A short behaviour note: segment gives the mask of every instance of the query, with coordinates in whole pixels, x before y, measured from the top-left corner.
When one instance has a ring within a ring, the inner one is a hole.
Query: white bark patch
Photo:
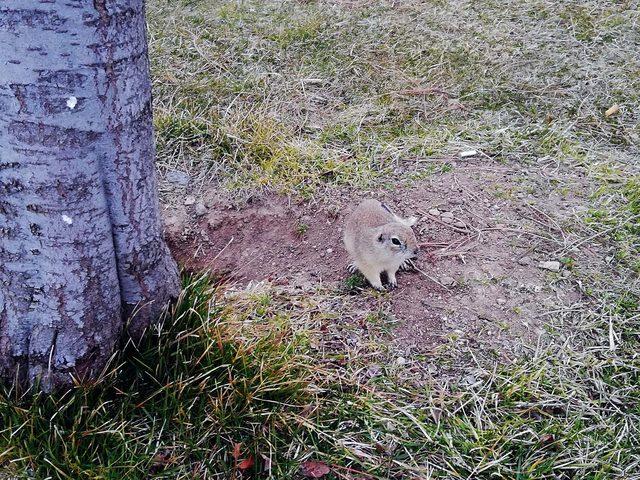
[[[73,219],[70,217],[66,215],[62,215],[62,219],[66,224],[71,225],[73,223]]]
[[[74,109],[77,104],[77,98],[74,96],[72,96],[67,99],[66,104],[69,109]]]

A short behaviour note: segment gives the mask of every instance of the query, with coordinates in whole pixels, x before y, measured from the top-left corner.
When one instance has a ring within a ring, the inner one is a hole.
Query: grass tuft
[[[178,302],[159,324],[146,334],[139,344],[128,343],[97,382],[76,386],[68,393],[47,395],[28,392],[21,395],[5,388],[0,395],[0,464],[11,473],[44,478],[148,478],[149,473],[168,478],[202,476],[209,472],[233,476],[239,473],[233,445],[240,444],[243,459],[251,455],[263,464],[265,456],[275,467],[286,454],[296,423],[290,418],[305,406],[313,396],[310,380],[312,371],[299,351],[300,341],[285,321],[257,325],[252,322],[264,318],[258,301],[241,312],[218,303],[215,289],[207,277],[185,279],[184,290]]]

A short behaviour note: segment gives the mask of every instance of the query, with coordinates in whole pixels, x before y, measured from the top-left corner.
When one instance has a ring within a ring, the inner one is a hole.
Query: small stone
[[[517,263],[522,266],[526,266],[531,265],[532,261],[531,257],[525,256],[518,259]]]
[[[609,117],[616,114],[620,111],[620,109],[619,105],[615,104],[605,111],[605,117]]]
[[[328,248],[326,251],[327,254],[329,254],[333,253],[333,249],[332,248]]]
[[[540,293],[542,290],[542,286],[538,285],[532,285],[531,290],[535,293]]]
[[[453,225],[458,228],[464,229],[467,228],[466,224],[464,222],[460,221],[455,221]]]
[[[454,278],[449,276],[444,276],[440,278],[440,281],[443,285],[448,286],[452,286],[456,283]]]
[[[450,224],[454,222],[454,219],[451,217],[446,217],[442,216],[441,219],[444,223]]]
[[[569,270],[563,270],[561,274],[561,275],[563,278],[567,278],[570,277],[571,273]]]
[[[470,373],[463,378],[463,383],[467,385],[474,385],[477,381],[476,377]]]
[[[406,363],[406,359],[403,357],[398,357],[396,360],[396,364],[399,366],[405,365]]]
[[[441,215],[442,218],[449,218],[453,219],[454,217],[453,213],[449,211],[445,211],[447,212],[443,212]]]
[[[557,261],[545,261],[539,263],[538,267],[542,269],[548,270],[554,272],[559,272],[561,267],[561,263]]]
[[[196,204],[195,208],[195,212],[196,216],[202,216],[206,214],[207,212],[207,207],[201,202],[200,202]]]
[[[460,157],[462,158],[466,158],[475,156],[478,154],[477,150],[466,150],[468,151],[464,151],[460,152]]]
[[[182,171],[172,170],[167,173],[166,178],[168,182],[177,184],[183,186],[189,185],[190,178],[188,174]]]
[[[505,305],[506,303],[506,299],[502,298],[498,298],[496,301],[498,305]]]
[[[440,215],[440,211],[436,208],[433,208],[428,211],[429,214],[433,216],[438,216]]]
[[[195,204],[196,202],[196,200],[195,196],[191,195],[187,195],[189,196],[185,197],[184,204],[186,206],[190,206]]]

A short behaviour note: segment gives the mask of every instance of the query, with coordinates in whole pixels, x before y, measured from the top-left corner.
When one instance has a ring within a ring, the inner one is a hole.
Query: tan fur
[[[391,288],[396,286],[396,272],[402,264],[417,254],[418,250],[416,238],[411,226],[416,222],[414,218],[404,219],[396,215],[377,200],[367,199],[362,202],[345,218],[344,241],[346,249],[356,266],[374,288],[379,290],[383,289],[380,276],[382,272],[386,272]],[[401,245],[393,243],[395,238]]]

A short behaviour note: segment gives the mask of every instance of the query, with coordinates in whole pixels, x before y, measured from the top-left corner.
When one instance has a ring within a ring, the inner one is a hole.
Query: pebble
[[[195,196],[191,195],[190,195],[186,197],[184,201],[184,205],[187,206],[193,205],[196,203],[196,199]]]
[[[525,256],[519,259],[518,259],[517,263],[522,266],[524,266],[531,265],[532,261],[531,257]]]
[[[396,360],[396,364],[399,366],[405,365],[406,363],[406,359],[403,357],[398,357]]]
[[[454,217],[453,213],[449,211],[448,211],[441,213],[441,217],[444,219],[445,218],[449,218],[453,219]]]
[[[453,225],[458,228],[459,228],[463,229],[467,227],[465,223],[461,221],[455,221]]]
[[[174,170],[167,172],[166,178],[168,182],[173,183],[180,185],[185,186],[189,183],[190,179],[189,175],[185,172]]]
[[[459,154],[461,158],[466,158],[475,156],[478,154],[477,150],[466,150],[468,151],[463,151]]]
[[[326,251],[327,254],[329,254],[333,253],[333,249],[332,248],[328,248]]]
[[[476,384],[477,380],[475,376],[471,374],[467,374],[469,375],[464,376],[462,382],[463,380],[463,383],[468,385],[472,385]]]
[[[429,214],[433,216],[438,216],[440,215],[440,211],[436,208],[433,208],[428,211]]]
[[[452,286],[456,283],[454,278],[449,276],[444,276],[440,278],[440,281],[443,285],[448,286]]]
[[[554,272],[559,272],[561,267],[561,263],[557,261],[544,261],[539,263],[538,267],[542,269],[548,270]]]
[[[452,217],[448,217],[442,216],[441,219],[444,223],[450,224],[454,222],[454,219]]]
[[[202,216],[206,214],[207,212],[207,207],[201,202],[200,202],[196,204],[195,208],[195,212],[196,216]]]
[[[496,302],[497,302],[498,305],[505,305],[506,303],[506,299],[500,298],[498,298]]]

